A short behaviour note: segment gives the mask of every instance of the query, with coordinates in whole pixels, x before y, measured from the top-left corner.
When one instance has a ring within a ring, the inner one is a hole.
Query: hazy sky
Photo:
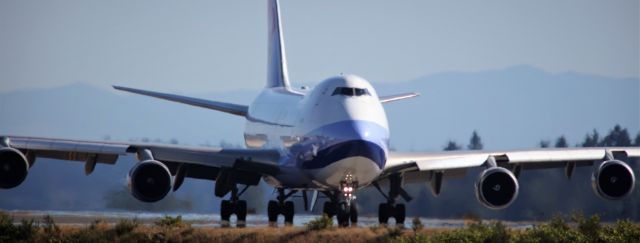
[[[640,1],[556,1],[392,1],[316,1],[282,0],[281,4],[290,75],[294,82],[314,82],[342,72],[358,74],[374,82],[403,81],[438,72],[492,69],[522,64],[532,65],[553,72],[570,71],[616,77],[640,77]],[[263,87],[266,70],[266,0],[220,1],[92,1],[85,0],[45,1],[2,0],[0,6],[0,92],[35,87],[48,87],[80,82],[85,82],[104,87],[114,84],[168,91],[191,92]]]

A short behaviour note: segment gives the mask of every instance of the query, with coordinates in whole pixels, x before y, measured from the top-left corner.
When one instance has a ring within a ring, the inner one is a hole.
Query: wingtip
[[[130,92],[135,89],[124,87],[125,86],[112,85],[113,88],[117,90]]]

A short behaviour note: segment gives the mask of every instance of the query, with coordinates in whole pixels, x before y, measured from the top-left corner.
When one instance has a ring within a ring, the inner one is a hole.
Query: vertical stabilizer
[[[268,0],[268,45],[268,59],[267,82],[267,88],[280,87],[289,87],[289,83],[287,65],[285,53],[284,44],[280,19],[280,12],[278,0]]]

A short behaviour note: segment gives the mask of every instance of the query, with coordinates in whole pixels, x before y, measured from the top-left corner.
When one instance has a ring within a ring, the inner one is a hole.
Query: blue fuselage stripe
[[[298,155],[303,154],[303,156],[298,156],[298,165],[303,169],[317,169],[325,167],[333,163],[352,157],[363,157],[368,159],[377,165],[380,169],[384,168],[386,161],[386,155],[388,144],[389,133],[387,129],[375,123],[367,121],[351,120],[347,120],[326,125],[319,128],[309,133],[304,136],[304,142],[298,144],[299,148],[292,148],[292,152]],[[312,154],[307,151],[314,151]]]

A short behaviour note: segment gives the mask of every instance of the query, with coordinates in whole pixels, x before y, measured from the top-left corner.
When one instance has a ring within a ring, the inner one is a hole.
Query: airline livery
[[[482,167],[475,189],[477,199],[485,206],[495,209],[507,207],[517,196],[519,188],[518,177],[524,170],[557,167],[564,168],[569,178],[576,166],[594,166],[592,181],[595,192],[603,198],[614,200],[623,198],[633,191],[636,177],[627,163],[640,157],[640,148],[622,147],[543,149],[512,151],[461,151],[426,153],[405,153],[389,151],[389,127],[384,107],[386,103],[417,96],[415,92],[381,97],[367,80],[355,75],[341,75],[326,79],[310,90],[295,90],[291,88],[287,68],[279,10],[278,0],[268,0],[268,68],[266,86],[249,106],[116,86],[115,89],[205,108],[244,117],[246,121],[244,136],[247,149],[225,149],[154,144],[67,140],[35,137],[0,136],[0,188],[9,189],[21,185],[37,158],[85,161],[85,174],[92,174],[97,163],[114,164],[120,155],[135,154],[140,161],[133,166],[128,175],[130,191],[135,198],[149,203],[161,200],[171,191],[178,190],[186,178],[191,178],[215,181],[214,195],[222,198],[220,217],[228,225],[231,215],[236,216],[238,226],[244,226],[247,213],[247,204],[241,197],[249,186],[257,185],[261,179],[277,189],[277,199],[268,202],[269,223],[276,223],[279,215],[283,215],[285,223],[292,224],[294,215],[294,203],[288,199],[297,194],[303,196],[304,210],[313,210],[319,194],[326,197],[322,212],[331,217],[336,216],[340,225],[345,226],[358,223],[356,192],[363,187],[374,186],[387,200],[379,204],[379,223],[387,223],[392,218],[397,225],[405,222],[405,205],[399,202],[399,197],[408,202],[413,198],[402,188],[405,183],[427,183],[436,196],[440,193],[443,179],[458,177],[471,168]]]

